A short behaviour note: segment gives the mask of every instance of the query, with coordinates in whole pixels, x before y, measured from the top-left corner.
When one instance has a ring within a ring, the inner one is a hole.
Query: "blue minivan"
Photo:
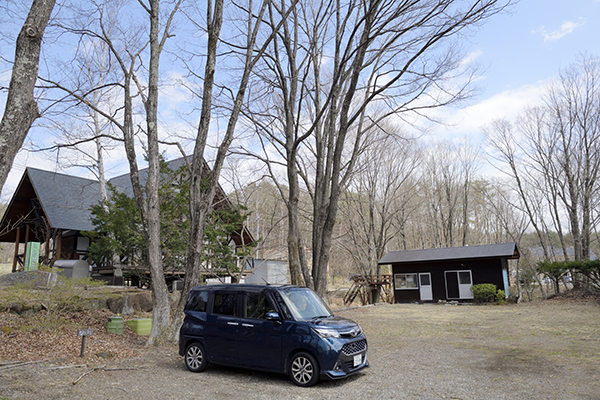
[[[358,324],[350,320],[335,316],[323,301],[311,289],[295,286],[234,284],[197,286],[190,291],[185,308],[185,319],[180,331],[179,354],[184,357],[186,366],[190,371],[197,372],[205,370],[210,363],[286,373],[296,385],[307,387],[316,384],[321,378],[332,379],[344,378],[369,366],[367,359],[367,340]]]

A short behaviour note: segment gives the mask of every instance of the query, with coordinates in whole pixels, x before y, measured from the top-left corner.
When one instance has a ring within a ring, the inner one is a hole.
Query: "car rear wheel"
[[[208,361],[203,346],[199,343],[191,343],[191,344],[187,346],[185,353],[185,362],[186,366],[190,371],[195,372],[200,372],[205,370],[208,365]]]
[[[304,352],[300,352],[291,358],[289,366],[289,374],[292,381],[298,386],[307,387],[315,385],[319,379],[319,367],[317,361],[311,354]]]

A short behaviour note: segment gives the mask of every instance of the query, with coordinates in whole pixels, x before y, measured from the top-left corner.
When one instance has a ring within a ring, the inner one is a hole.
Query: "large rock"
[[[126,316],[131,315],[135,312],[148,312],[152,311],[152,300],[150,292],[142,292],[144,293],[130,294],[124,294],[107,300],[107,305],[111,312]]]
[[[132,299],[131,301],[132,296],[126,294],[118,297],[111,298],[107,300],[107,305],[110,311],[116,314],[128,316],[133,314],[134,310],[132,304]]]
[[[47,287],[52,285],[57,279],[57,274],[40,271],[19,271],[0,276],[0,286],[8,286],[21,285],[27,287]]]
[[[133,298],[133,306],[135,311],[150,312],[153,308],[152,297],[150,292],[137,293]]]

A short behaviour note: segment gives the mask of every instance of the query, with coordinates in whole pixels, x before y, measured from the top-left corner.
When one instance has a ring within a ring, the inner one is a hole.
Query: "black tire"
[[[315,385],[319,380],[319,373],[320,373],[318,364],[316,360],[311,354],[305,352],[301,352],[294,355],[291,359],[288,367],[289,371],[289,375],[293,383],[302,387],[309,387]]]
[[[189,371],[194,372],[202,372],[207,368],[208,364],[206,353],[202,345],[198,342],[194,342],[187,346],[184,356],[185,364]]]

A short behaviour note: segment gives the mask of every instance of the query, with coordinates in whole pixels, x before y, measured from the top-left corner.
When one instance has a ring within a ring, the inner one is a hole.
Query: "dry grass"
[[[181,398],[211,399],[239,397],[239,392],[252,399],[288,398],[309,399],[392,398],[431,399],[443,398],[462,399],[597,399],[600,392],[600,307],[596,301],[583,301],[564,298],[501,306],[456,306],[403,304],[353,308],[335,313],[359,321],[368,338],[371,369],[347,380],[323,383],[311,390],[299,391],[283,377],[228,368],[213,367],[205,374],[191,374],[186,371],[174,345],[148,349],[140,348],[144,338],[127,330],[125,335],[107,334],[102,326],[109,314],[102,312],[64,314],[64,331],[52,326],[44,332],[29,329],[35,320],[0,312],[0,349],[7,351],[12,347],[22,355],[4,355],[19,360],[60,358],[72,367],[85,363],[81,368],[54,369],[53,364],[39,363],[8,369],[0,375],[0,397],[57,399],[70,398],[104,399],[109,398]],[[79,344],[74,329],[82,324],[97,329],[85,346],[90,346],[84,361],[78,358]],[[101,351],[110,352],[114,357],[104,360],[94,354]],[[97,365],[107,365],[106,369],[90,373]],[[85,373],[89,373],[75,385],[72,384]],[[3,326],[12,328],[4,333]]]
[[[112,358],[129,358],[138,356],[140,348],[144,345],[147,337],[138,335],[125,325],[124,333],[120,335],[107,332],[103,325],[111,314],[109,310],[94,310],[96,311],[53,313],[40,312],[30,318],[24,318],[11,313],[0,313],[0,365],[3,361],[11,361],[28,362],[45,360],[62,363],[99,362],[104,360],[97,355],[102,353],[106,356]],[[77,336],[77,329],[94,329],[94,335],[87,338],[85,348],[84,359],[80,358],[82,337]]]
[[[5,264],[0,263],[0,276],[3,275],[7,274],[12,272],[12,264],[10,263],[3,263]]]
[[[404,342],[425,341],[434,346],[437,343],[467,349],[473,349],[501,356],[509,353],[523,361],[545,359],[566,364],[573,363],[588,363],[600,367],[600,307],[596,301],[573,301],[561,299],[555,300],[538,301],[504,306],[486,305],[482,306],[470,305],[453,306],[445,305],[383,305],[372,308],[363,308],[337,313],[349,317],[360,323],[369,339],[370,348],[385,352],[390,349],[402,346]]]

